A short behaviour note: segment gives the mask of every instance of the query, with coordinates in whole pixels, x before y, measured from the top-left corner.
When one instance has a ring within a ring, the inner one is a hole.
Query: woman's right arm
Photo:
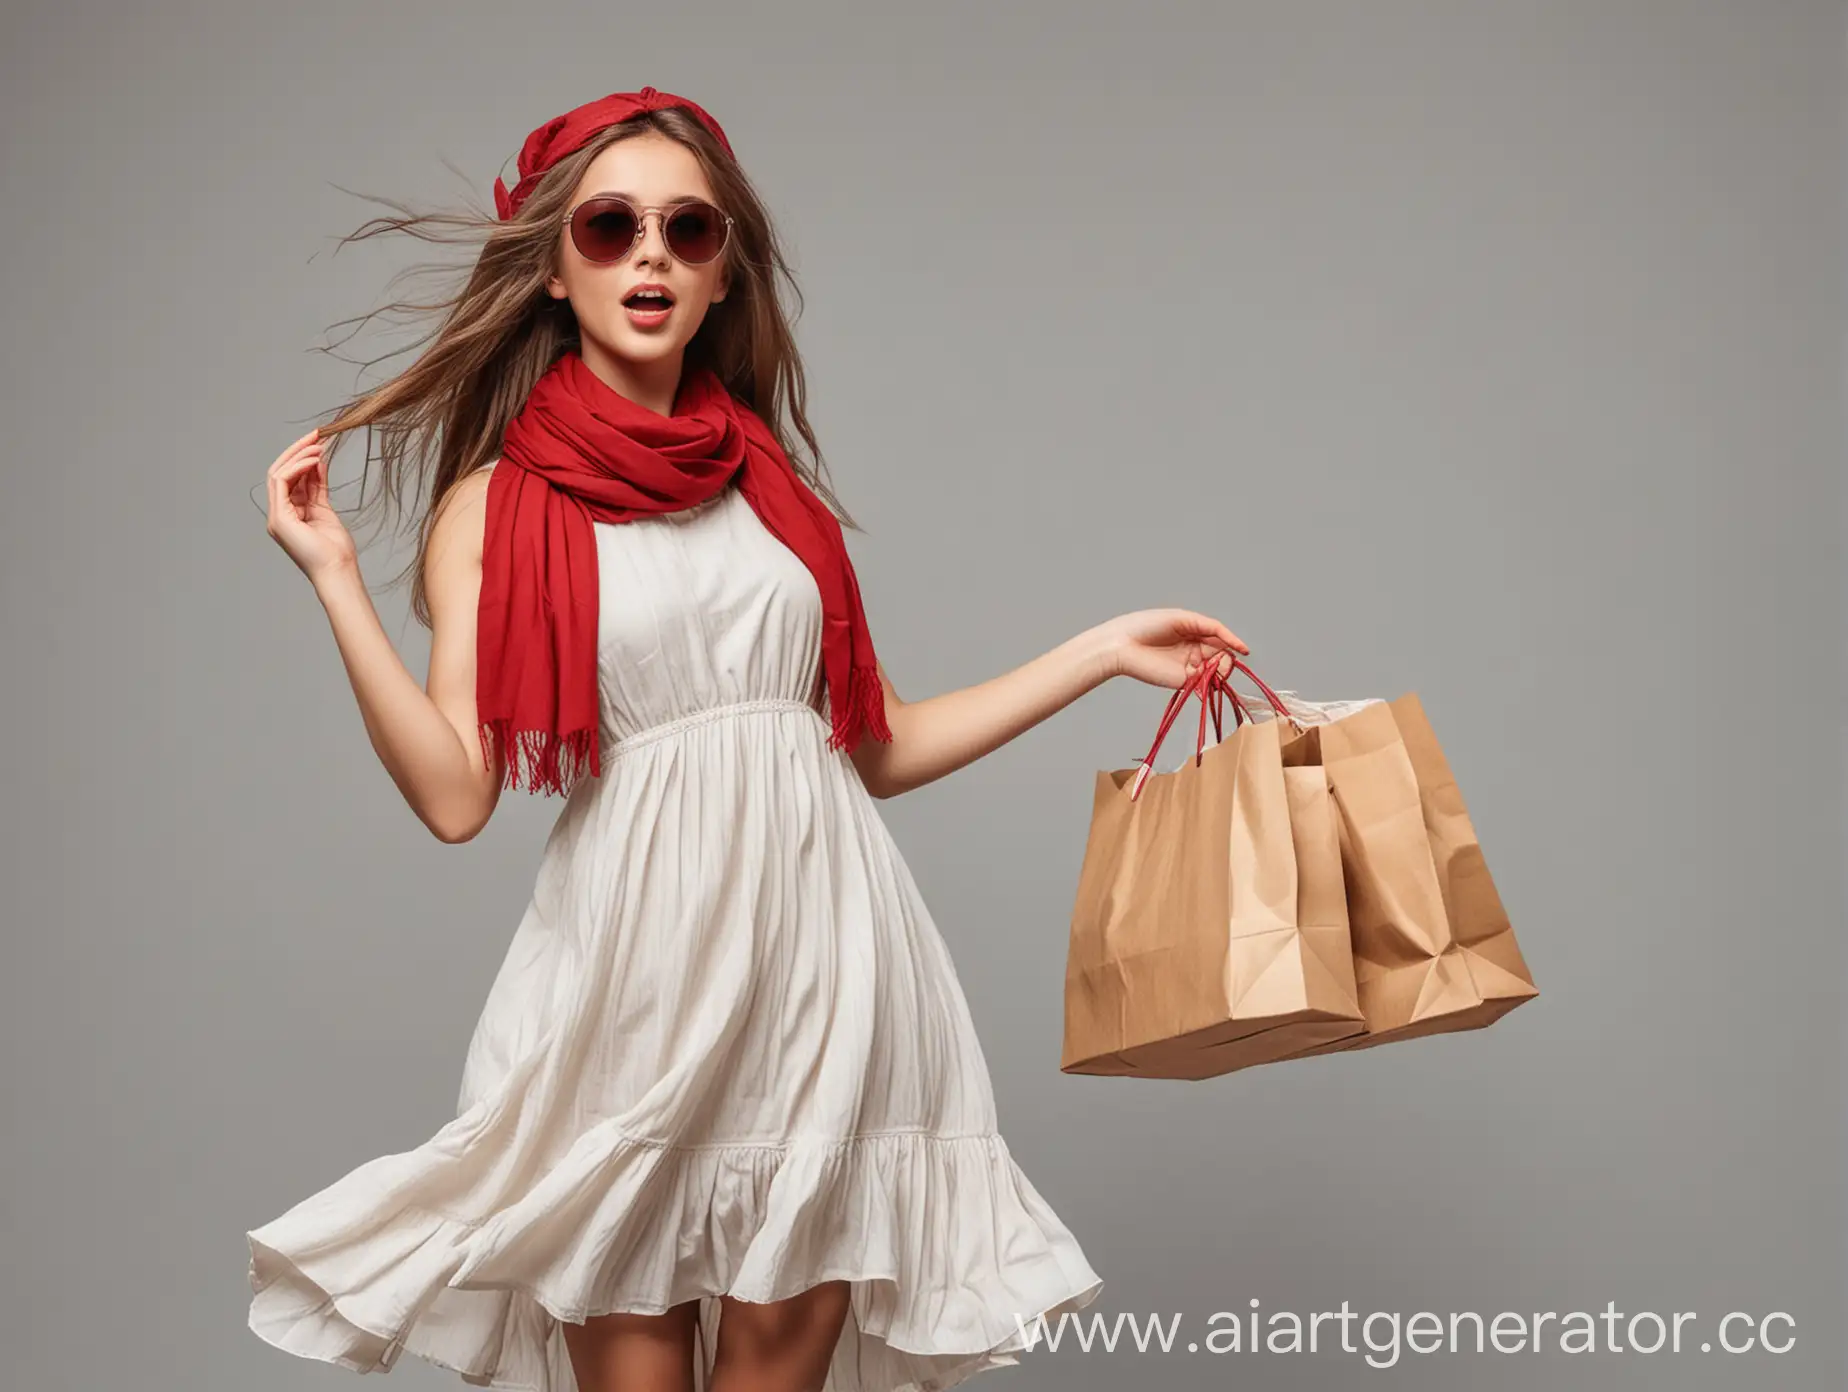
[[[424,559],[425,589],[433,626],[427,689],[419,686],[383,629],[362,578],[351,539],[328,503],[319,439],[311,432],[276,461],[270,472],[270,532],[310,578],[330,622],[374,750],[415,814],[439,840],[452,844],[470,840],[487,824],[497,804],[506,766],[497,749],[491,767],[482,754],[475,697],[475,639],[488,473],[485,469],[460,481],[441,501]]]

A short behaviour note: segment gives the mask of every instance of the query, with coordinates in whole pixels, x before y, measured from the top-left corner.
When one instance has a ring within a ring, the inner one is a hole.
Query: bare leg
[[[583,1324],[565,1323],[561,1326],[580,1392],[693,1392],[693,1355],[699,1300],[687,1301],[658,1316],[620,1312],[591,1318]]]
[[[820,1392],[849,1308],[850,1286],[846,1280],[829,1281],[781,1301],[756,1304],[722,1296],[716,1356],[710,1392]]]

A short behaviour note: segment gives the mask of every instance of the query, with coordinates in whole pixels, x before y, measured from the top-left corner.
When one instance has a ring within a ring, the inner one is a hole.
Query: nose
[[[665,265],[669,259],[664,233],[665,223],[665,213],[652,210],[641,215],[641,234],[634,255],[636,262],[658,266]]]

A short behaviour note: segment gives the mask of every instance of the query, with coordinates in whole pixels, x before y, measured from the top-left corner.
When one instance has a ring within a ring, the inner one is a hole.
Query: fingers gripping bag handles
[[[1409,693],[1394,700],[1332,703],[1279,702],[1298,718],[1284,742],[1284,761],[1313,760],[1323,764],[1337,810],[1357,980],[1367,1033],[1311,1046],[1293,1057],[1365,1047],[1428,1035],[1482,1028],[1538,993],[1489,870],[1452,771],[1417,695]]]
[[[1270,696],[1277,719],[1257,721],[1211,661],[1172,694],[1150,752],[1134,766],[1096,774],[1091,822],[1073,913],[1067,964],[1062,1072],[1200,1080],[1280,1058],[1364,1031],[1348,937],[1337,827],[1320,765],[1284,766],[1283,731],[1295,728],[1289,709]],[[1161,745],[1189,698],[1202,700],[1197,750],[1179,768],[1163,774],[1153,768]],[[1223,706],[1229,699],[1235,716],[1232,734],[1223,736]],[[1204,729],[1210,713],[1217,741],[1208,748]]]

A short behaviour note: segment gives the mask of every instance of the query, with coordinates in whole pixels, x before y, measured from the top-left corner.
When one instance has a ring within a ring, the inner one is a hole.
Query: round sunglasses
[[[709,203],[694,199],[663,207],[638,208],[627,200],[613,195],[599,195],[578,204],[564,215],[575,248],[588,260],[601,263],[617,262],[628,256],[642,239],[646,216],[653,212],[660,217],[663,240],[671,254],[689,265],[707,264],[719,256],[729,242],[733,219]]]

